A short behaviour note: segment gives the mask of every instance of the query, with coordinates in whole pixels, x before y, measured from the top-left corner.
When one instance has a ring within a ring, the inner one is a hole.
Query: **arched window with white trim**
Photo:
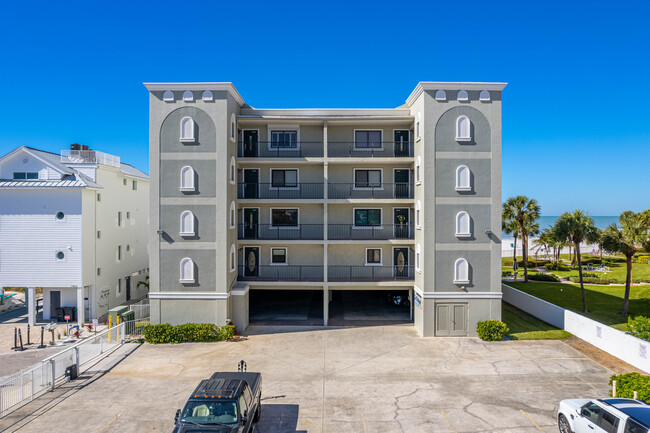
[[[205,90],[202,94],[202,100],[205,102],[210,102],[214,100],[214,98],[213,93],[209,90]]]
[[[421,270],[421,251],[420,244],[418,244],[416,245],[415,254],[415,268],[417,272],[420,272]]]
[[[454,284],[469,284],[469,265],[466,259],[460,258],[456,260],[454,267]]]
[[[194,263],[192,259],[185,257],[180,262],[180,276],[179,281],[182,283],[195,283],[194,267]]]
[[[230,249],[230,270],[231,272],[235,270],[236,268],[236,252],[234,243],[232,243]]]
[[[458,117],[456,124],[456,141],[472,141],[471,132],[471,123],[469,117],[462,115]]]
[[[471,178],[471,171],[466,165],[462,165],[457,168],[456,173],[456,182],[455,191],[472,191]]]
[[[230,139],[233,141],[235,141],[236,137],[236,120],[235,113],[231,113],[230,128]]]
[[[472,237],[471,228],[471,219],[468,213],[464,211],[460,211],[456,216],[456,237],[463,238]]]
[[[420,184],[422,180],[421,165],[421,160],[420,156],[416,156],[415,167],[415,177],[416,185]]]
[[[438,101],[445,101],[447,97],[446,92],[445,90],[439,89],[441,90],[437,90],[435,94],[435,99]]]
[[[191,211],[187,210],[182,212],[180,220],[180,236],[195,236],[195,219],[194,215]]]
[[[180,142],[195,142],[195,136],[194,132],[195,128],[194,122],[192,118],[188,116],[181,118],[180,127]]]
[[[173,102],[174,100],[174,93],[170,90],[168,90],[164,92],[163,97],[163,101],[166,102]]]
[[[417,114],[416,112],[415,127],[415,134],[416,140],[417,140],[421,139],[421,115],[419,111]]]
[[[193,102],[194,100],[194,96],[192,91],[190,90],[186,90],[183,94],[183,101],[186,102]]]
[[[235,202],[231,201],[230,205],[229,214],[229,224],[230,228],[235,228],[236,222],[236,215]]]
[[[180,191],[195,191],[195,172],[191,166],[185,166],[181,169],[180,180]]]
[[[490,92],[486,90],[482,90],[480,93],[479,98],[480,101],[486,102],[490,101],[491,97],[490,96]]]
[[[416,228],[419,229],[421,228],[421,203],[419,200],[416,202],[415,213],[415,220]]]
[[[468,92],[464,90],[460,90],[458,93],[458,101],[469,101]]]
[[[230,162],[229,173],[229,182],[232,184],[236,184],[236,161],[234,156],[231,156]]]

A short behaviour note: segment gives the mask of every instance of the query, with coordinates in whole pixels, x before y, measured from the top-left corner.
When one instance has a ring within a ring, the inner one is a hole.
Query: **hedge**
[[[545,281],[558,282],[562,281],[556,276],[552,274],[537,273],[535,274],[529,274],[528,277],[529,280],[538,281]]]
[[[489,320],[485,321],[477,322],[477,331],[479,338],[485,341],[493,341],[502,340],[509,333],[509,329],[505,323],[497,320]]]
[[[147,325],[143,328],[143,335],[146,342],[153,344],[172,344],[188,342],[213,342],[225,340],[232,338],[234,334],[234,326],[228,325],[221,327],[214,324],[206,323],[190,323],[178,325],[173,325],[167,323],[163,324]]]
[[[616,281],[617,280],[612,279],[593,277],[583,277],[583,284],[606,284],[615,283]],[[576,283],[580,283],[580,281],[579,276],[571,276],[568,278],[571,282]]]
[[[634,391],[637,391],[637,399],[645,401],[650,401],[650,376],[641,375],[637,373],[625,373],[627,374],[616,375],[612,375],[609,382],[610,388],[609,394],[612,396],[611,386],[613,381],[616,380],[616,398],[634,398]]]
[[[566,266],[560,262],[550,262],[545,265],[545,269],[549,271],[568,271],[571,269],[567,266]]]
[[[634,317],[628,317],[628,321],[626,325],[626,332],[638,338],[648,341],[650,341],[650,318],[642,316],[638,316]]]
[[[638,259],[638,263],[641,264],[648,264],[649,262],[650,256],[639,256]]]

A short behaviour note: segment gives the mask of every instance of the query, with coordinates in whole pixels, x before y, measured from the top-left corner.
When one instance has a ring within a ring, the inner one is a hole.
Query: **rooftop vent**
[[[89,150],[89,148],[87,145],[83,145],[76,143],[74,143],[70,145],[70,150],[76,151]]]

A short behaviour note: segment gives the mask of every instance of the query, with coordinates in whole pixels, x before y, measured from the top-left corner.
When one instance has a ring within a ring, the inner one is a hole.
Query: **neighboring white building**
[[[147,243],[149,179],[147,174],[127,164],[121,163],[119,157],[92,150],[84,146],[73,144],[70,150],[63,150],[60,155],[22,146],[0,158],[0,287],[26,287],[29,295],[29,322],[33,325],[35,321],[34,288],[43,287],[43,320],[55,320],[57,307],[74,307],[85,314],[75,314],[78,324],[102,317],[110,309],[132,299],[146,295],[147,289],[137,284],[148,276],[148,254]]]

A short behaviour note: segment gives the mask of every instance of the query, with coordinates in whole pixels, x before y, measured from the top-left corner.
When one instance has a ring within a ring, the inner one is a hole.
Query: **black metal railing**
[[[323,183],[299,183],[294,186],[278,186],[277,184],[267,183],[244,182],[238,184],[238,199],[323,199]]]
[[[346,266],[330,265],[328,268],[328,281],[387,281],[414,280],[414,267],[401,265],[385,266]]]
[[[413,239],[414,235],[413,226],[409,224],[384,224],[380,226],[358,226],[351,224],[328,224],[328,239],[333,240],[377,240],[400,239]]]
[[[239,224],[238,231],[238,239],[242,240],[247,239],[270,240],[323,240],[323,224],[302,224],[289,226],[283,225],[260,224],[250,223]]]
[[[313,157],[323,157],[323,142],[300,142],[292,146],[287,143],[265,142],[261,142],[254,143],[248,143],[238,142],[238,157],[242,158],[290,158]]]
[[[328,157],[383,157],[413,157],[413,143],[406,141],[389,141],[385,142],[376,142],[372,143],[360,142],[328,142]]]
[[[323,281],[323,266],[313,265],[258,265],[254,267],[246,265],[240,265],[238,271],[238,279],[244,281]]]
[[[375,184],[367,183],[328,183],[328,199],[341,199],[358,198],[362,199],[369,198],[402,198],[406,199],[413,198],[413,187],[411,183],[387,183]]]

